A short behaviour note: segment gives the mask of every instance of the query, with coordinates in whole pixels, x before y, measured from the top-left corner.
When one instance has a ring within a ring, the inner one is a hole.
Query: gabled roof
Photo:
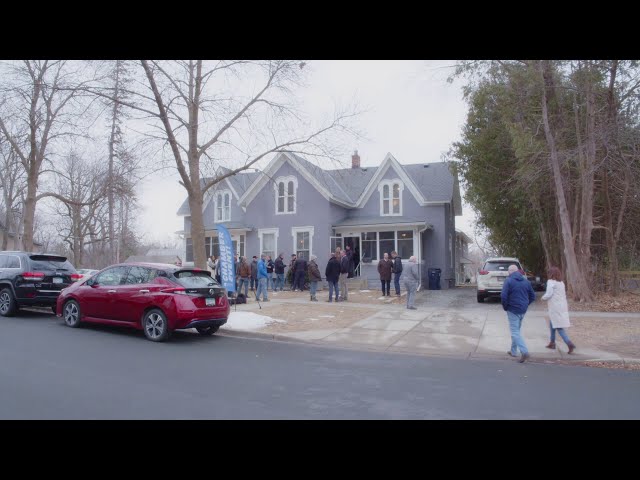
[[[393,168],[414,196],[420,205],[453,202],[455,214],[461,215],[461,203],[458,180],[451,172],[448,163],[442,162],[402,165],[389,153],[379,167],[324,169],[291,152],[281,152],[275,156],[263,172],[243,171],[225,179],[239,202],[248,204],[269,181],[281,165],[287,160],[327,199],[348,208],[362,207],[377,188],[379,181],[389,168]],[[177,213],[179,215],[189,215],[188,199],[184,201]],[[225,173],[230,170],[220,167],[219,171]],[[211,178],[202,179],[203,184]]]

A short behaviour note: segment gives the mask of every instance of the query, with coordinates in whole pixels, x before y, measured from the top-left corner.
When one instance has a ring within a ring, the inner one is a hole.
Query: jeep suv
[[[78,274],[66,257],[57,255],[28,253],[17,251],[0,251],[0,315],[8,317],[15,315],[20,307],[33,306],[51,307],[55,314],[56,302],[60,291],[74,282],[81,279],[82,275]]]
[[[518,259],[510,257],[497,257],[495,258],[488,258],[485,262],[483,268],[479,270],[477,278],[477,301],[482,304],[485,298],[490,297],[495,297],[500,296],[505,279],[509,276],[508,269],[510,265],[514,265],[522,272],[522,266]]]

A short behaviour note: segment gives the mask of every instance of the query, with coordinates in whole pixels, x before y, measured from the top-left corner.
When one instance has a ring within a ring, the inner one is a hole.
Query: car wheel
[[[480,303],[484,303],[485,297],[486,296],[478,294],[477,297],[477,302]]]
[[[168,323],[165,315],[160,309],[152,309],[145,314],[143,318],[143,328],[146,338],[152,341],[157,342],[166,341],[169,337],[169,332]]]
[[[0,291],[0,315],[7,317],[14,316],[18,309],[15,299],[12,292],[9,288],[5,288]]]
[[[200,335],[206,336],[210,336],[214,334],[218,331],[219,327],[220,326],[213,326],[209,327],[196,327],[196,329]]]
[[[74,300],[69,300],[64,304],[63,309],[63,318],[66,325],[72,328],[76,328],[80,326],[80,320],[81,316],[80,307],[78,303]]]

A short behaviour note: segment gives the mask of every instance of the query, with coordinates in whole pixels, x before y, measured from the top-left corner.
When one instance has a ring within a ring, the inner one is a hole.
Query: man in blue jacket
[[[507,313],[510,329],[512,342],[511,349],[508,353],[511,357],[516,357],[519,349],[521,356],[519,362],[523,363],[530,357],[529,353],[521,333],[521,328],[523,319],[530,304],[535,301],[535,294],[530,282],[520,273],[515,265],[510,265],[508,269],[509,275],[504,283],[501,294],[501,300],[503,308]]]
[[[262,254],[259,262],[257,262],[257,273],[258,283],[256,295],[257,299],[259,302],[261,293],[263,294],[263,301],[266,302],[268,301],[267,294],[267,282],[268,276],[266,262],[266,255]]]

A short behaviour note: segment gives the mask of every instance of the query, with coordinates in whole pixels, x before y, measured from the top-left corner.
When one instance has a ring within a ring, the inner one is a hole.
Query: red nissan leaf
[[[66,325],[75,328],[83,322],[126,326],[143,330],[146,337],[152,341],[166,341],[173,330],[195,328],[201,335],[212,335],[227,321],[230,311],[226,290],[210,276],[209,272],[201,269],[163,264],[139,263],[114,265],[106,268],[84,281],[77,282],[62,290],[57,300],[56,315],[64,319]]]

